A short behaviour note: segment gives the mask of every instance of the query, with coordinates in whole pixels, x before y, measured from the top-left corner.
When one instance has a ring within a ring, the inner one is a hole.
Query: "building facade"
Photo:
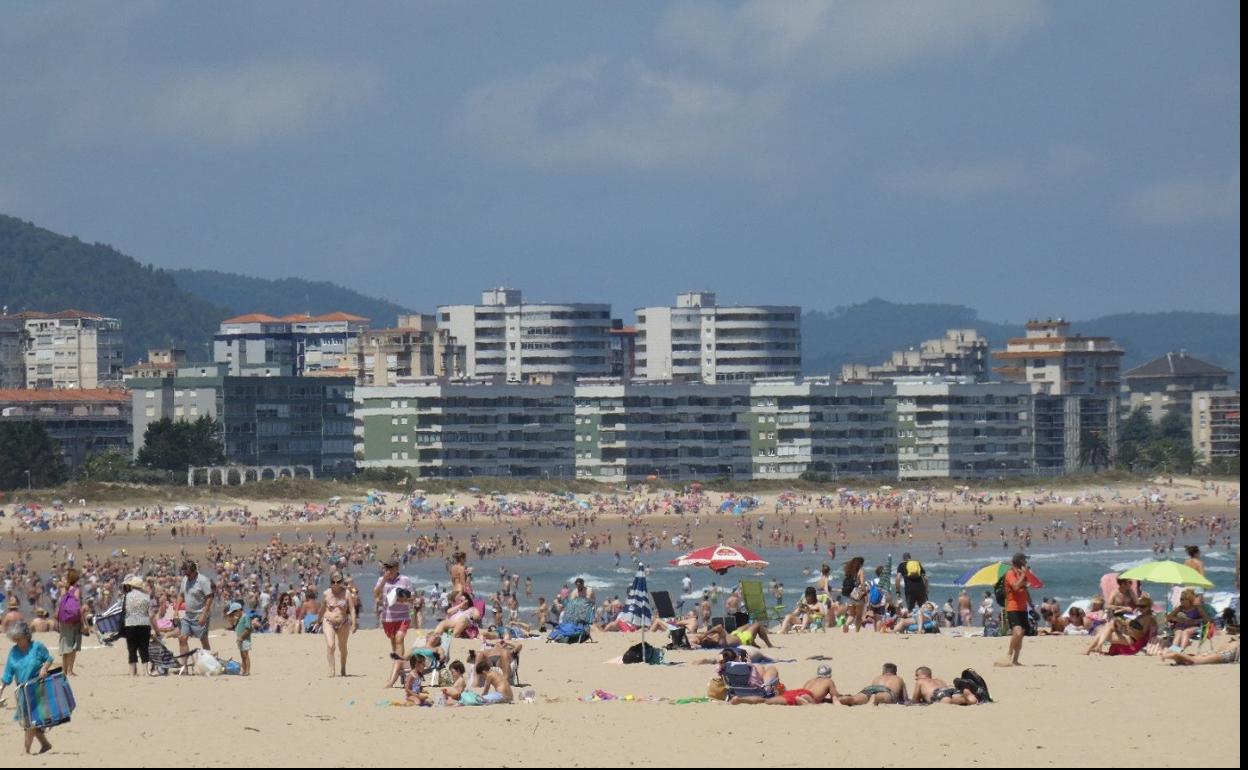
[[[841,380],[848,383],[861,382],[885,382],[903,378],[948,377],[970,378],[975,382],[989,381],[988,352],[988,341],[973,329],[949,329],[942,338],[924,341],[919,348],[893,352],[890,360],[878,366],[848,364],[842,367]]]
[[[0,390],[0,422],[27,422],[36,420],[44,424],[50,436],[58,442],[62,459],[71,470],[81,466],[91,455],[107,451],[129,454],[131,450],[131,413],[130,396],[123,390],[74,388],[70,389],[20,389]]]
[[[1201,462],[1208,463],[1218,458],[1238,457],[1240,453],[1240,394],[1238,390],[1227,389],[1214,391],[1196,391],[1191,394],[1192,439],[1196,453]]]
[[[396,328],[368,330],[361,337],[357,383],[366,386],[384,386],[396,384],[403,378],[457,378],[465,376],[466,362],[465,348],[445,329],[439,329],[434,315],[399,315]]]
[[[519,289],[499,288],[484,291],[480,305],[447,305],[438,307],[438,325],[465,347],[467,378],[494,378],[507,383],[570,383],[581,377],[603,377],[611,374],[611,306],[599,303],[525,303]]]
[[[1131,370],[1124,375],[1127,387],[1127,409],[1134,410],[1141,407],[1147,409],[1153,422],[1160,422],[1167,412],[1176,412],[1186,421],[1192,419],[1192,400],[1194,392],[1225,390],[1229,384],[1231,372],[1191,356],[1182,351],[1177,353],[1168,353]]]
[[[190,421],[206,416],[218,420],[226,463],[241,465],[311,465],[318,476],[347,476],[354,472],[354,377],[231,376],[226,365],[222,365],[215,376],[204,367],[184,367],[174,378],[133,379],[129,384],[134,415],[133,436],[136,457],[148,424],[163,418]]]
[[[1035,397],[1032,403],[1035,443],[1036,472],[1040,474],[1061,474],[1106,467],[1116,460],[1118,440],[1118,407],[1121,382],[1120,370],[1123,349],[1109,337],[1091,337],[1070,333],[1070,323],[1060,319],[1028,322],[1025,337],[1008,339],[1006,350],[993,353],[1002,365],[994,370],[1005,379],[1027,384]]]
[[[124,367],[122,371],[123,381],[128,381],[136,378],[145,379],[176,376],[178,368],[186,364],[186,350],[179,348],[169,348],[165,349],[152,349],[148,351],[147,360],[128,367]]]
[[[0,315],[0,390],[17,389],[24,388],[26,371],[25,352],[27,341],[25,326],[25,319],[17,316]]]
[[[714,383],[750,382],[759,377],[797,377],[801,375],[801,310],[795,306],[719,306],[713,292],[688,292],[678,296],[675,307],[650,307],[637,309],[636,368],[640,377],[650,380]]]
[[[322,315],[298,314],[276,317],[261,313],[253,313],[224,320],[214,336],[214,361],[229,364],[231,375],[242,376],[250,366],[279,366],[292,376],[323,374],[334,376],[354,376],[359,366],[360,337],[368,328],[369,319],[341,312],[335,312]]]
[[[1004,383],[975,383],[971,377],[960,381],[952,379],[899,380],[895,384],[898,476],[902,480],[938,477],[955,478],[1013,477],[1032,473],[1031,395],[1027,385]]]
[[[547,386],[460,381],[411,383],[388,387],[363,387],[356,389],[356,441],[360,467],[394,467],[411,469],[412,478],[469,478],[473,477],[546,478],[575,478],[572,385]]]
[[[120,320],[72,309],[56,313],[25,312],[17,315],[24,321],[26,345],[24,352],[26,387],[41,389],[97,389],[120,385],[123,360],[123,343]]]

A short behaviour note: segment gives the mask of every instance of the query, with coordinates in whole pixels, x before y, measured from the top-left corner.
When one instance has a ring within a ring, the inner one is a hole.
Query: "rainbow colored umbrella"
[[[986,566],[972,569],[954,580],[954,584],[961,586],[993,586],[1009,571],[1011,565],[1001,562],[996,562]],[[1029,571],[1027,575],[1028,585],[1033,588],[1044,588],[1044,583],[1035,574]]]
[[[1205,588],[1214,588],[1213,583],[1192,568],[1184,564],[1169,560],[1163,560],[1145,564],[1123,572],[1117,578],[1164,584],[1199,586]]]

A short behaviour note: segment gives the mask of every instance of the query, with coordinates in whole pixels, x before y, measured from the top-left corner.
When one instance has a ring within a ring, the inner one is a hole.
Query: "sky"
[[[794,304],[825,310],[871,299],[966,304],[993,321],[1161,310],[1240,311],[1240,10],[1232,1],[1051,3],[1036,0],[812,2],[583,2],[51,2],[0,2],[0,211],[155,264],[331,281],[426,312],[438,304],[475,302],[488,286],[514,286],[532,300],[611,302],[620,317],[641,306],[672,304],[682,290],[714,290],[723,304]]]

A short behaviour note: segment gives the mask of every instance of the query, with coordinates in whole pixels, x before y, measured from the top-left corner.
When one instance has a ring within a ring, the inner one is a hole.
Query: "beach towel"
[[[62,671],[56,670],[43,679],[34,679],[17,687],[17,706],[15,718],[25,729],[38,728],[46,728],[69,722],[76,703],[72,690]]]

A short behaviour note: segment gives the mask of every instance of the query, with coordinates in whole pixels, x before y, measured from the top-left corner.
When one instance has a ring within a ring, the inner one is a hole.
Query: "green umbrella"
[[[1206,588],[1214,587],[1210,581],[1192,568],[1180,563],[1169,560],[1163,560],[1149,563],[1133,568],[1122,573],[1117,578],[1121,580],[1139,580],[1145,582],[1179,585],[1191,585]]]

